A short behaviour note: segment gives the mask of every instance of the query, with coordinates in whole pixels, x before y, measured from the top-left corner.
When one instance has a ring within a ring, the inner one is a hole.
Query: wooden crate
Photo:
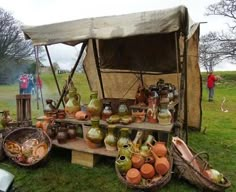
[[[91,167],[91,168],[95,166],[95,164],[99,161],[100,157],[99,155],[89,153],[85,152],[72,150],[71,153],[71,163],[76,164],[83,165],[81,166]]]

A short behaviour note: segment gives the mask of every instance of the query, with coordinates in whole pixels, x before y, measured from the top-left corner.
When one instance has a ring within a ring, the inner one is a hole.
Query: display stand
[[[77,138],[77,139],[69,141],[64,144],[60,144],[56,141],[58,140],[53,140],[53,144],[58,147],[59,147],[72,150],[71,159],[71,163],[79,164],[83,166],[92,167],[94,167],[96,163],[99,159],[99,156],[117,157],[118,153],[117,151],[110,151],[106,150],[105,146],[99,148],[93,149],[89,148],[86,143],[84,138]],[[169,136],[172,130],[173,126],[173,124],[167,125],[160,125],[156,123],[155,124],[146,122],[142,122],[144,123],[132,123],[127,125],[119,124],[115,124],[116,127],[119,128],[125,127],[134,130],[155,131],[159,133],[166,134],[167,136],[167,140],[169,140]],[[91,121],[81,121],[74,119],[69,118],[65,119],[56,119],[55,122],[60,123],[72,124],[81,125],[82,127],[86,126],[91,125]],[[105,121],[101,120],[100,121],[100,125],[105,127],[108,125]]]

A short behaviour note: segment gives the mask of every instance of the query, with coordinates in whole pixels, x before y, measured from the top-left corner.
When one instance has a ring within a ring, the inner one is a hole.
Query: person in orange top
[[[215,81],[219,80],[217,78],[213,73],[213,71],[210,71],[208,75],[207,83],[208,91],[209,89],[208,100],[209,102],[213,101],[214,95],[214,93]]]

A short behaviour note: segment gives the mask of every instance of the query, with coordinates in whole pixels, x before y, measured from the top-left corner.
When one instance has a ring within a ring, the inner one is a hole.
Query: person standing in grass
[[[215,80],[216,81],[217,81],[217,77],[214,75],[212,70],[211,70],[208,75],[207,81],[207,85],[209,92],[208,96],[208,100],[209,102],[213,101],[214,95]]]

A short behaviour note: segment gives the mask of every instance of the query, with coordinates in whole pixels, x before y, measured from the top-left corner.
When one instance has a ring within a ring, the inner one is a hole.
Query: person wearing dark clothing
[[[215,80],[216,81],[217,81],[217,77],[214,75],[212,71],[210,71],[208,75],[207,81],[207,85],[209,93],[208,96],[208,100],[209,102],[213,101],[214,95]]]

